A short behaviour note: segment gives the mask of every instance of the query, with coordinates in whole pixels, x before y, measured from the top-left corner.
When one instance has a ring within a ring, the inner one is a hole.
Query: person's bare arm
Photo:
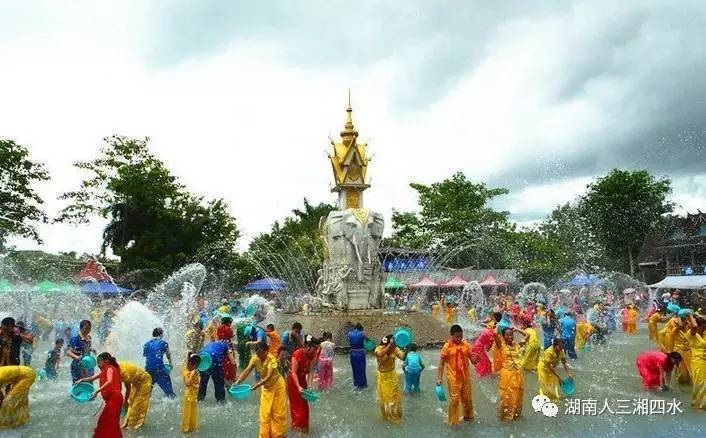
[[[436,383],[437,385],[441,385],[443,377],[444,370],[446,362],[446,358],[443,356],[440,357],[439,365],[437,369],[437,376]]]

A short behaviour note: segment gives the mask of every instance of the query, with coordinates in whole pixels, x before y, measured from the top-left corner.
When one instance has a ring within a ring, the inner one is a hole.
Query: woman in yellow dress
[[[144,425],[149,408],[152,389],[152,380],[150,374],[132,363],[119,361],[120,378],[126,389],[124,400],[124,404],[127,408],[127,413],[122,425],[123,428],[127,428],[131,430],[138,430]]]
[[[576,334],[575,349],[578,350],[582,349],[588,339],[595,331],[592,325],[584,319],[577,323],[576,330]]]
[[[654,341],[659,344],[659,336],[658,323],[663,322],[664,320],[664,316],[661,309],[657,309],[653,314],[648,317],[648,329],[649,339]]]
[[[523,370],[532,371],[536,372],[541,352],[539,337],[536,329],[532,328],[532,321],[529,319],[524,319],[523,322],[524,332],[526,336],[524,351],[521,364]]]
[[[557,337],[548,348],[542,353],[538,367],[539,394],[547,396],[551,401],[557,401],[559,398],[559,390],[560,378],[556,370],[556,368],[561,361],[568,378],[573,378],[568,366],[565,353],[564,341]]]
[[[183,381],[185,386],[184,390],[182,420],[182,432],[186,433],[199,430],[198,409],[198,392],[200,377],[198,369],[201,359],[197,354],[189,354],[186,365],[182,371]]]
[[[682,385],[690,385],[691,383],[690,371],[691,365],[691,350],[689,340],[691,330],[685,316],[685,319],[678,318],[679,320],[674,336],[674,342],[673,351],[680,353],[682,359],[675,371],[674,371],[677,382]]]
[[[665,353],[674,352],[674,343],[677,330],[680,324],[680,320],[678,316],[674,315],[673,317],[669,319],[665,325],[658,333],[659,340],[660,350]]]
[[[695,318],[690,314],[687,319],[690,326],[689,344],[691,351],[691,366],[692,390],[692,399],[691,406],[696,409],[706,410],[706,335],[704,334],[706,330],[706,318],[700,317]]]
[[[0,388],[5,388],[11,386],[4,395],[0,390],[0,431],[10,428],[15,428],[26,424],[30,421],[28,393],[36,378],[35,372],[32,368],[24,366],[16,366],[9,365],[0,367]]]
[[[630,335],[635,334],[637,331],[636,327],[638,318],[638,311],[634,305],[630,304],[626,311],[626,317],[627,321],[626,328],[626,333]]]
[[[521,352],[518,344],[514,342],[514,332],[517,331],[527,338],[527,336],[524,331],[507,327],[502,330],[502,337],[495,333],[495,346],[502,360],[502,367],[499,373],[499,387],[498,416],[501,421],[514,421],[519,419],[521,415],[523,405],[524,389],[524,375],[521,364]]]
[[[278,362],[274,355],[268,352],[268,345],[260,341],[254,346],[255,354],[248,365],[235,382],[236,386],[249,376],[253,368],[257,370],[260,378],[256,384],[252,385],[251,389],[255,390],[262,387],[259,411],[259,438],[284,438],[287,433],[287,423],[288,401],[286,382],[278,370]]]
[[[383,337],[380,344],[375,348],[374,353],[376,357],[378,366],[377,373],[377,389],[381,416],[386,420],[395,423],[400,423],[402,420],[402,394],[399,382],[399,377],[395,369],[396,359],[404,360],[404,353],[396,347],[392,334]]]

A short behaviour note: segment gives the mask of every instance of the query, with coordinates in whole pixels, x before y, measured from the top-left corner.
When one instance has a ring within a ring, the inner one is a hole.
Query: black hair
[[[323,332],[322,337],[323,340],[331,340],[332,338],[332,334],[329,332],[325,332],[327,331]]]
[[[294,322],[291,328],[293,330],[297,330],[301,331],[302,330],[302,326],[301,323],[298,322]]]
[[[361,323],[356,323],[355,328],[356,329],[360,331],[363,331],[363,327]]]
[[[270,330],[275,330],[275,326],[272,324],[267,324],[266,328]]]
[[[187,363],[193,365],[194,367],[198,367],[199,366],[201,361],[201,357],[197,354],[189,353],[187,357]]]
[[[259,341],[255,344],[254,348],[255,352],[259,352],[268,350],[268,346],[265,342],[261,341]]]
[[[15,326],[15,319],[11,317],[7,317],[1,320],[3,321],[0,324],[3,326]]]
[[[163,335],[163,329],[161,328],[155,328],[154,330],[153,328],[152,336],[154,337],[158,337]]]
[[[82,320],[79,325],[79,328],[82,329],[87,326],[91,326],[91,324],[90,320]]]
[[[231,325],[233,321],[232,317],[225,316],[227,317],[222,317],[221,322],[222,324],[227,325]]]
[[[682,360],[682,356],[680,353],[676,352],[671,352],[667,354],[669,359],[674,362],[677,363],[681,362]]]
[[[502,313],[500,312],[494,312],[493,314],[493,318],[495,321],[496,322],[500,322],[502,319]]]
[[[413,344],[410,344],[409,349],[410,351],[415,352],[417,351],[417,345],[415,343],[411,343]]]
[[[283,351],[287,351],[287,348],[283,346],[280,346],[278,350],[278,354],[282,352]]]
[[[107,362],[118,369],[119,372],[120,368],[117,361],[115,357],[114,357],[108,352],[102,352],[97,356],[97,360],[102,360]]]
[[[63,345],[64,343],[64,339],[62,338],[59,338],[55,339],[55,346],[60,344]]]
[[[514,329],[511,327],[506,327],[502,329],[501,334],[504,336],[507,331],[511,331]]]
[[[196,320],[193,325],[194,325],[194,327],[200,330],[204,329],[203,328],[203,322],[199,319],[200,320]]]
[[[455,324],[450,327],[450,335],[461,334],[463,334],[463,330],[461,326],[457,324]]]
[[[565,345],[565,341],[561,338],[554,338],[552,341],[552,345],[556,347],[561,346],[563,349]]]
[[[313,337],[312,335],[306,335],[305,338],[304,346],[307,347],[318,347],[321,342],[321,339]]]

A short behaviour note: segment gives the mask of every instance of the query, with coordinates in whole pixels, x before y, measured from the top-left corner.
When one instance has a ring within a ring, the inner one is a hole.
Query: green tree
[[[121,259],[120,270],[141,270],[152,273],[145,281],[152,284],[162,276],[194,260],[203,260],[211,271],[219,271],[230,264],[224,260],[227,248],[229,257],[233,255],[239,234],[235,220],[228,212],[228,205],[221,199],[207,201],[188,192],[177,180],[159,159],[150,153],[147,139],[133,139],[120,136],[107,137],[98,157],[91,161],[75,163],[75,167],[90,172],[78,191],[65,193],[61,198],[71,202],[60,213],[57,222],[86,223],[95,214],[110,220],[103,233],[103,251],[109,247]],[[218,248],[219,257],[210,256],[216,251],[207,248]]]
[[[495,197],[509,193],[505,188],[489,188],[483,183],[475,183],[468,180],[463,173],[456,173],[451,178],[428,185],[413,183],[409,185],[418,193],[419,213],[396,213],[392,219],[393,234],[390,242],[398,241],[403,245],[410,244],[414,247],[425,246],[441,255],[440,262],[448,266],[502,267],[507,264],[508,244],[511,240],[514,232],[514,227],[508,220],[509,212],[495,210],[488,205]]]
[[[566,250],[560,241],[548,237],[537,230],[524,230],[516,233],[513,239],[513,265],[517,268],[520,279],[525,283],[536,281],[551,285],[563,274],[570,269],[570,260]]]
[[[588,185],[587,192],[583,198],[586,215],[590,225],[599,241],[605,246],[611,256],[627,261],[629,275],[634,276],[634,257],[646,238],[661,221],[663,216],[673,210],[673,204],[667,201],[667,197],[671,192],[671,181],[665,177],[657,179],[646,170],[630,171],[615,169],[607,175]]]
[[[8,237],[13,235],[32,239],[41,244],[41,240],[35,226],[36,222],[47,223],[47,217],[40,208],[43,201],[32,186],[34,183],[49,180],[49,174],[44,168],[43,164],[31,161],[27,149],[11,140],[0,140],[0,253],[4,248]]]
[[[293,216],[287,217],[282,223],[275,221],[269,233],[264,233],[254,238],[250,244],[246,257],[250,265],[250,276],[264,275],[280,277],[289,282],[290,289],[300,289],[308,292],[312,291],[318,277],[317,271],[321,268],[324,256],[322,240],[320,234],[319,224],[321,219],[327,217],[330,212],[336,209],[333,205],[326,203],[312,204],[305,198],[303,209],[292,209]]]
[[[566,271],[573,270],[581,270],[585,272],[596,272],[606,269],[610,269],[614,264],[607,255],[604,247],[597,239],[589,223],[585,206],[581,201],[557,206],[545,220],[538,225],[538,230],[543,236],[557,244],[566,255]]]

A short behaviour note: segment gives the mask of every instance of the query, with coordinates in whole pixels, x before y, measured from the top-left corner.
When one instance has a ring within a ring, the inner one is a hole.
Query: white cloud
[[[115,133],[151,137],[153,150],[193,192],[227,199],[247,240],[296,207],[305,196],[314,201],[334,201],[329,189],[331,178],[324,151],[328,149],[327,134],[336,136],[342,127],[346,90],[352,87],[355,123],[362,136],[371,138],[373,186],[366,196],[367,205],[389,216],[392,207],[404,210],[415,208],[414,192],[407,186],[410,181],[427,183],[444,178],[459,170],[493,185],[510,185],[513,193],[497,203],[523,222],[545,216],[556,204],[569,201],[582,192],[589,177],[614,166],[642,166],[642,156],[620,158],[616,143],[643,138],[655,112],[662,111],[660,95],[645,88],[644,79],[660,64],[683,60],[679,27],[657,29],[649,6],[632,11],[615,4],[606,8],[584,4],[540,16],[500,20],[475,41],[473,32],[432,34],[426,39],[406,30],[392,43],[377,24],[386,20],[369,12],[371,22],[355,31],[371,30],[366,38],[331,34],[334,24],[277,35],[271,28],[239,33],[237,38],[224,34],[217,51],[204,51],[167,66],[150,61],[170,33],[151,21],[158,11],[142,3],[78,2],[67,8],[47,2],[31,14],[12,2],[0,7],[0,15],[15,17],[1,32],[0,135],[28,146],[34,158],[46,162],[54,180],[39,187],[52,216],[62,207],[57,194],[76,188],[81,178],[70,163],[95,156],[102,137]],[[102,221],[83,229],[56,225],[40,227],[46,250],[98,251]],[[675,200],[689,209],[704,208],[703,178],[693,177],[690,183],[675,181]],[[455,79],[451,82],[437,56],[441,47],[452,54]],[[441,93],[430,99],[426,88],[444,82]],[[352,55],[332,52],[338,40]],[[647,58],[649,47],[656,48],[654,61]],[[374,56],[362,56],[378,42]],[[645,68],[627,69],[640,60]],[[33,247],[31,242],[19,241],[21,247]],[[313,39],[331,39],[314,44]]]

